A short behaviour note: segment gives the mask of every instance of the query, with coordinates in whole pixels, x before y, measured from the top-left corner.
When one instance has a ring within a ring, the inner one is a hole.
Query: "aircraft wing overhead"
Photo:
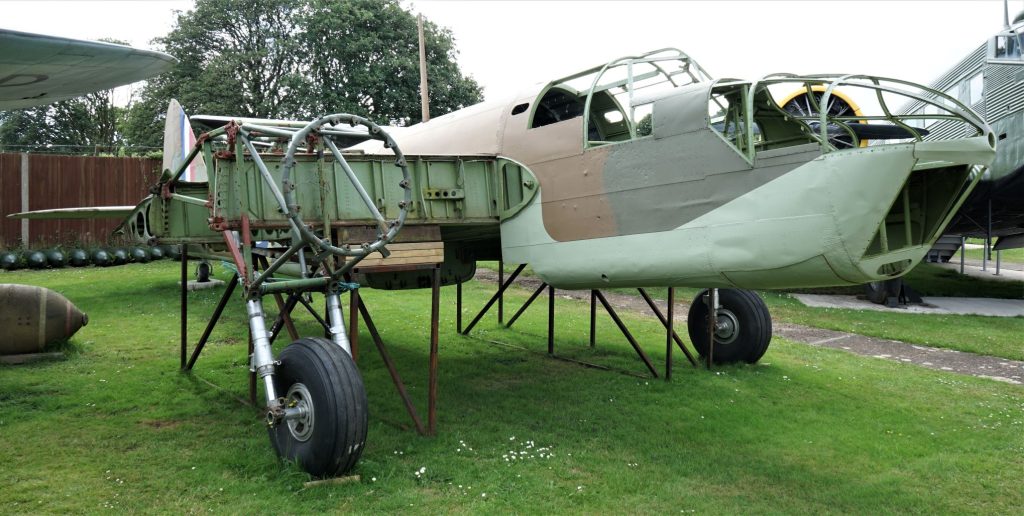
[[[47,209],[15,213],[6,216],[10,218],[39,220],[66,219],[126,218],[137,206],[102,206],[98,207],[90,207]]]
[[[163,53],[114,44],[79,40],[0,29],[0,110],[17,109],[47,104],[142,80],[170,69],[176,61],[172,56]]]

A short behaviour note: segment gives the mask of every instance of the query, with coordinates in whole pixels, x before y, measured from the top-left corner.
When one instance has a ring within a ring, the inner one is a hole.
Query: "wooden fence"
[[[106,244],[110,239],[111,232],[122,220],[115,218],[80,220],[40,220],[26,221],[7,218],[7,214],[31,210],[96,206],[118,206],[135,205],[148,194],[148,189],[159,179],[161,164],[160,160],[140,158],[72,156],[14,153],[0,153],[0,249],[14,248],[27,243],[29,247],[36,248],[60,244]]]

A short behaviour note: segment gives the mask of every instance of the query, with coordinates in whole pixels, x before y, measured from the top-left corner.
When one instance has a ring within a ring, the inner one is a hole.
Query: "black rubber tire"
[[[898,298],[899,294],[902,289],[903,281],[902,277],[893,279],[868,283],[864,285],[866,298],[873,303],[881,305],[886,305],[889,298]]]
[[[287,399],[289,390],[295,384],[301,383],[306,387],[312,400],[314,419],[312,430],[305,441],[298,440],[285,421],[269,429],[270,440],[280,458],[295,461],[313,477],[330,477],[347,473],[355,466],[365,446],[368,423],[368,402],[360,373],[348,353],[327,339],[313,337],[298,340],[286,347],[279,356],[281,364],[276,370],[275,385],[278,395]]]
[[[212,275],[212,266],[208,261],[202,260],[197,266],[196,272],[197,282],[202,283],[209,282]]]
[[[719,289],[719,303],[721,309],[731,312],[735,317],[738,334],[732,342],[724,343],[716,337],[712,360],[716,364],[722,364],[739,362],[756,363],[767,351],[772,335],[771,316],[763,300],[753,291],[738,289]],[[708,308],[703,296],[709,291],[705,289],[699,293],[690,306],[687,323],[690,339],[698,353],[703,357],[707,356],[709,345],[707,326]]]

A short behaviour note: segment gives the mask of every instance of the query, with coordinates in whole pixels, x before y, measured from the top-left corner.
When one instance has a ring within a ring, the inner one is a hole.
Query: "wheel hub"
[[[736,340],[739,334],[739,322],[737,317],[731,310],[720,308],[717,312],[716,324],[714,333],[716,344],[730,344]]]
[[[291,435],[298,441],[305,442],[311,437],[314,427],[314,414],[312,401],[312,397],[307,387],[301,383],[295,383],[288,389],[286,407],[289,409],[293,409],[298,413],[297,417],[287,419],[286,422]]]

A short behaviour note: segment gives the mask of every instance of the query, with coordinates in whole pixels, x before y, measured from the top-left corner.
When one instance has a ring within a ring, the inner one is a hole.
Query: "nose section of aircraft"
[[[856,283],[896,277],[908,271],[921,260],[974,186],[984,166],[990,163],[994,156],[994,146],[988,134],[971,138],[920,142],[904,145],[861,149],[828,155],[824,158],[843,180],[830,183],[830,193],[837,233],[842,244],[825,257],[832,264],[848,264],[837,268],[837,275]]]

